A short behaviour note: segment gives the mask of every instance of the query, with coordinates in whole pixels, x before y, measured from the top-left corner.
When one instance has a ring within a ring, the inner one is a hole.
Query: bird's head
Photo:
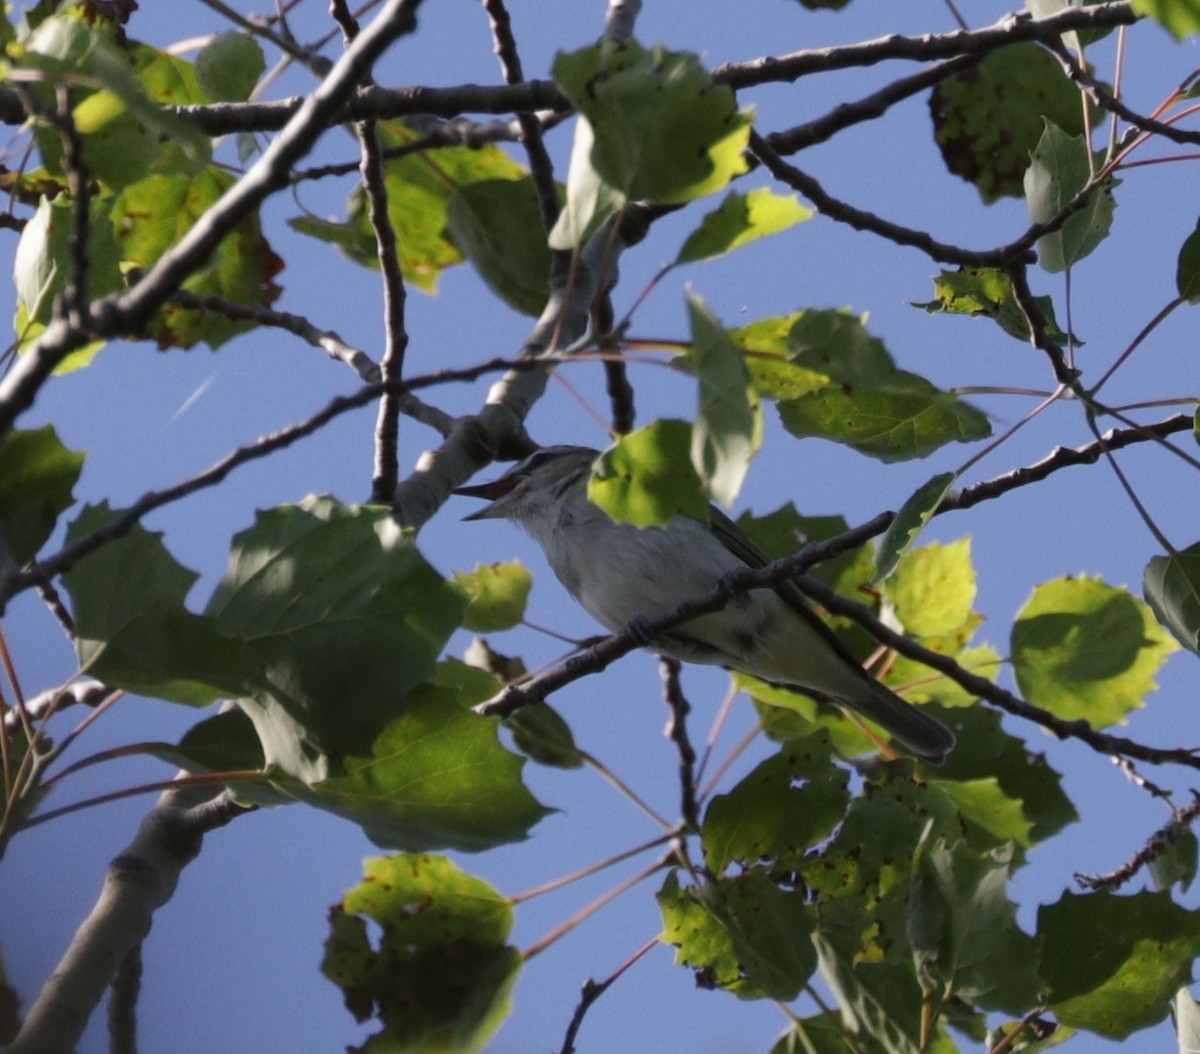
[[[455,489],[454,494],[487,499],[489,504],[463,518],[470,521],[492,518],[503,518],[521,522],[537,516],[565,498],[568,492],[580,484],[585,485],[592,465],[600,453],[596,449],[578,446],[560,445],[541,448],[492,481]]]

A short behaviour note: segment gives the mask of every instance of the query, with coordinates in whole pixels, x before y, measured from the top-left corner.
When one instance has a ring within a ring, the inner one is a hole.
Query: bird
[[[639,627],[713,591],[733,570],[764,567],[770,560],[717,506],[709,506],[708,522],[677,514],[662,526],[639,527],[614,521],[587,497],[588,480],[599,452],[587,446],[543,446],[493,481],[458,488],[454,493],[489,500],[489,504],[463,518],[470,521],[500,518],[516,522],[539,544],[558,580],[596,620],[613,633]],[[955,745],[955,736],[944,724],[911,705],[871,676],[809,605],[798,585],[786,579],[770,587],[736,594],[722,610],[700,616],[648,641],[649,650],[683,661],[724,667],[844,705],[884,729],[911,753],[929,762],[940,763]]]

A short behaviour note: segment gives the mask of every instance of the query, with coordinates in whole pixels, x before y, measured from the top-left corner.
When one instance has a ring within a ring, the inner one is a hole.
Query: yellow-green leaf
[[[1156,687],[1155,676],[1166,657],[1179,646],[1158,624],[1147,606],[1126,591],[1090,577],[1066,578],[1052,580],[1037,587],[1014,623],[1010,650],[1019,689],[1029,701],[1067,719],[1084,719],[1097,728],[1124,722],[1127,713],[1144,705],[1145,696]]]

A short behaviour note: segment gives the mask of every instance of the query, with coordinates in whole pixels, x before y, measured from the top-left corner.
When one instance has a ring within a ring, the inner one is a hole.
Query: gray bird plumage
[[[466,519],[505,518],[520,524],[542,548],[555,575],[591,615],[612,632],[620,632],[636,620],[655,619],[713,590],[724,575],[737,568],[765,566],[769,558],[714,506],[708,524],[680,515],[662,527],[641,528],[616,523],[587,498],[587,482],[598,451],[581,446],[544,447],[490,483],[462,488],[455,493],[491,499],[491,503]],[[723,610],[699,617],[654,640],[653,650],[682,660],[733,668],[779,685],[793,686],[842,703],[884,728],[913,753],[930,761],[940,761],[956,742],[950,729],[908,703],[870,676],[808,605],[797,585],[785,581],[770,589],[757,589],[735,597]]]

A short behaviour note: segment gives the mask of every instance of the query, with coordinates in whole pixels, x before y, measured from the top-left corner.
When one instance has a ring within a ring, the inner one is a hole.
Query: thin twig
[[[341,415],[364,406],[378,398],[382,385],[368,385],[349,395],[337,397],[311,417],[267,435],[234,450],[204,471],[162,490],[148,492],[96,531],[73,540],[56,553],[39,561],[39,575],[56,575],[66,570],[84,556],[126,533],[149,512],[219,483],[239,466],[264,457],[316,432]],[[439,371],[409,380],[401,386],[401,393],[449,382],[467,382],[491,372],[505,371],[510,373],[544,368],[544,362],[496,358],[465,369]],[[37,576],[28,571],[21,571],[0,582],[0,613],[9,599],[36,584]]]
[[[130,289],[105,296],[91,304],[88,329],[55,318],[0,382],[0,435],[5,434],[19,415],[29,407],[48,378],[67,356],[93,339],[141,332],[152,316],[211,254],[229,233],[286,182],[292,165],[307,153],[355,91],[376,60],[393,41],[414,29],[420,0],[390,0],[379,15],[345,52],[314,92],[307,96],[287,125],[245,175],[220,198]]]
[[[771,133],[765,137],[768,144],[783,157],[825,141],[846,128],[882,116],[894,105],[939,83],[949,77],[977,66],[983,56],[971,54],[953,58],[907,77],[896,80],[878,91],[853,102],[842,103],[823,116],[790,129]]]
[[[533,113],[519,111],[517,118],[522,134],[522,143],[529,161],[530,171],[544,228],[549,231],[557,220],[560,209],[552,162],[543,141],[541,124]],[[503,0],[483,0],[483,6],[489,18],[494,48],[506,85],[521,84],[525,80],[509,14]]]
[[[566,1031],[560,1054],[574,1054],[575,1048],[574,1044],[585,1016],[590,1008],[624,972],[660,943],[657,937],[650,939],[636,951],[607,978],[600,983],[590,979],[585,982],[581,990],[581,997]]]
[[[1165,854],[1179,836],[1190,828],[1200,814],[1200,795],[1193,791],[1193,802],[1175,813],[1170,821],[1152,835],[1145,845],[1116,870],[1100,875],[1090,875],[1079,873],[1074,874],[1076,882],[1085,889],[1092,890],[1098,889],[1115,890],[1133,878],[1139,870]]]
[[[965,669],[949,656],[932,651],[893,630],[862,605],[839,594],[815,579],[801,577],[796,580],[803,591],[831,612],[847,617],[865,629],[878,640],[905,656],[938,671],[973,695],[986,700],[1008,713],[1039,724],[1061,739],[1078,739],[1096,751],[1108,755],[1126,756],[1155,764],[1175,764],[1200,769],[1200,751],[1186,748],[1155,748],[1126,738],[1097,731],[1084,719],[1069,720],[1061,718],[1016,696],[985,678]]]
[[[675,744],[679,757],[679,777],[681,789],[681,816],[686,829],[692,831],[699,831],[699,811],[697,802],[695,769],[696,755],[688,734],[686,719],[692,708],[683,692],[680,679],[681,663],[676,658],[660,657],[660,668],[664,685],[664,698],[671,715],[665,731],[668,738]]]

